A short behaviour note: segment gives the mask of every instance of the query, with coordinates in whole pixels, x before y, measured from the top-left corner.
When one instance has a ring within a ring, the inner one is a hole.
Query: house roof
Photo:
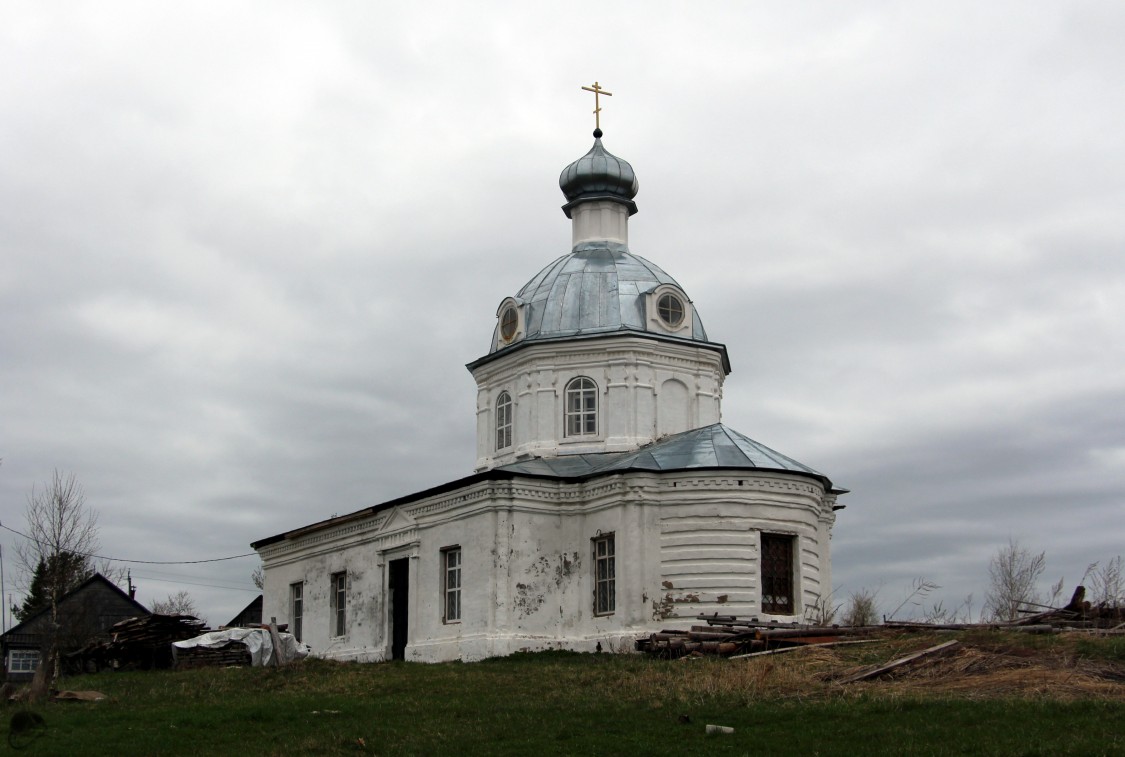
[[[465,487],[482,481],[514,479],[520,477],[557,480],[563,482],[579,482],[603,476],[633,471],[671,472],[693,470],[769,471],[793,474],[817,480],[829,491],[841,495],[849,490],[835,486],[827,476],[722,424],[718,423],[666,437],[633,451],[560,456],[551,458],[532,458],[485,471],[353,512],[252,542],[250,547],[258,549],[280,541],[367,516],[391,508]]]
[[[130,596],[113,582],[100,573],[97,572],[59,599],[60,604],[68,599],[85,591],[92,585],[100,582],[120,595],[122,599],[134,606],[140,615],[151,615],[150,611]],[[25,628],[34,623],[49,612],[51,608],[45,608],[10,629],[0,636],[0,641],[6,641],[18,634],[23,633]]]
[[[256,610],[260,619],[262,617],[263,603],[263,594],[258,594],[253,600],[233,617],[226,625],[228,627],[238,625],[237,621],[252,610]]]

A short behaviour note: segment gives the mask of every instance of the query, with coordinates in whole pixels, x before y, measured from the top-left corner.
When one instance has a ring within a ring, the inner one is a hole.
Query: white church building
[[[540,649],[632,649],[633,639],[664,627],[688,624],[700,612],[800,621],[831,591],[830,540],[839,489],[828,477],[737,432],[721,423],[722,387],[730,369],[726,347],[710,339],[690,296],[661,268],[630,251],[627,230],[639,185],[631,165],[604,149],[599,128],[589,152],[565,168],[559,180],[572,226],[572,249],[536,273],[521,290],[499,302],[489,352],[467,366],[476,381],[477,460],[474,474],[419,492],[253,542],[264,566],[264,617],[284,622],[320,656],[344,660],[469,660]]]

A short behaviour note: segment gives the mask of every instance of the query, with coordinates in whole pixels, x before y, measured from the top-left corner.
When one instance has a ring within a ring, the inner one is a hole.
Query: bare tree
[[[18,563],[28,587],[38,571],[45,604],[51,611],[51,629],[32,688],[32,695],[45,694],[47,683],[56,677],[59,648],[58,601],[94,571],[90,556],[99,549],[97,534],[97,512],[86,505],[84,491],[73,474],[65,474],[55,470],[51,481],[44,484],[42,488],[34,487],[28,497],[26,512],[26,539],[17,546]]]
[[[264,590],[264,568],[260,563],[254,570],[251,575],[251,579],[254,585],[260,590]]]
[[[1006,547],[1002,547],[991,561],[989,569],[990,587],[986,595],[984,611],[985,615],[996,620],[1010,621],[1018,619],[1020,606],[1026,603],[1036,603],[1038,598],[1037,583],[1045,569],[1045,551],[1035,554],[1020,545],[1018,541],[1011,539]]]
[[[198,612],[194,600],[188,591],[182,590],[168,596],[165,601],[154,600],[151,604],[152,613],[162,615],[189,615],[198,618]]]

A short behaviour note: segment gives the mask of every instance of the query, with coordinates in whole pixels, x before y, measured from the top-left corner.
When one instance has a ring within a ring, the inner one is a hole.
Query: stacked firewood
[[[251,652],[243,642],[234,641],[216,649],[199,646],[186,649],[177,649],[175,655],[175,669],[181,670],[205,667],[248,666],[252,664]]]

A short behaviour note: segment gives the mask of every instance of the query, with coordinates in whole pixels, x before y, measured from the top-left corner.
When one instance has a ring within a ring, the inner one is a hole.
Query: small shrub
[[[856,627],[876,625],[879,621],[876,600],[876,592],[864,588],[850,594],[848,605],[843,617],[843,625]]]

